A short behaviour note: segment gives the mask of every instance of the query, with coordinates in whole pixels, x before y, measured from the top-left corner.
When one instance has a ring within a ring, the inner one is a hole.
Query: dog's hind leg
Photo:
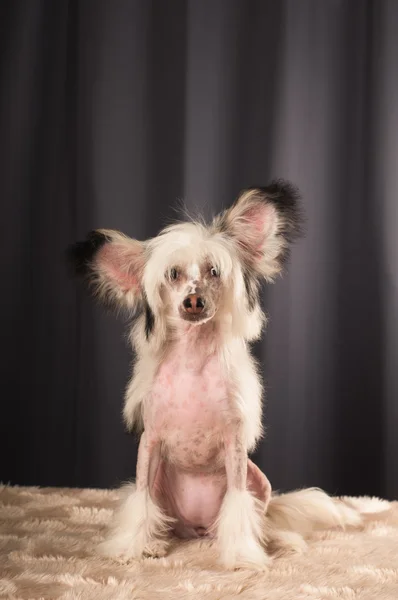
[[[247,487],[249,491],[253,493],[255,497],[259,499],[264,505],[263,509],[265,514],[268,507],[269,502],[271,498],[272,488],[270,483],[268,479],[262,471],[248,458],[247,465]]]
[[[144,555],[158,555],[163,553],[160,549],[162,539],[167,533],[173,520],[165,514],[150,492],[151,486],[156,477],[160,462],[160,442],[145,431],[141,437],[138,454],[136,485],[130,483],[122,488],[122,497],[120,507],[115,513],[113,525],[106,540],[99,547],[99,553],[112,557],[120,557],[124,559],[139,558]]]

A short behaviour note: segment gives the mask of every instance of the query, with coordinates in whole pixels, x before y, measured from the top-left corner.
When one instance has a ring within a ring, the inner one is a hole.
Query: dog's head
[[[147,339],[156,330],[157,322],[165,331],[166,322],[176,327],[186,324],[199,325],[213,319],[224,320],[248,340],[258,335],[262,320],[258,299],[258,285],[262,278],[271,281],[281,271],[288,254],[290,244],[299,233],[301,220],[298,205],[298,192],[289,184],[279,181],[263,188],[256,187],[244,191],[230,208],[221,213],[208,226],[198,222],[179,223],[168,227],[157,236],[142,243],[113,230],[96,230],[89,235],[87,240],[72,247],[70,255],[77,271],[86,277],[93,291],[102,301],[117,308],[124,307],[133,311],[139,309],[144,312]]]

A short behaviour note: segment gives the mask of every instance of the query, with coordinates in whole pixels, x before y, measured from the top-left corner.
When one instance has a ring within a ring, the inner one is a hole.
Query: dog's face
[[[261,322],[258,300],[258,283],[261,278],[271,281],[281,270],[290,243],[298,232],[300,221],[297,203],[297,192],[288,184],[277,182],[265,188],[254,188],[243,192],[231,207],[216,217],[209,226],[194,222],[181,223],[168,227],[156,237],[141,243],[115,231],[101,230],[94,231],[85,242],[74,245],[72,257],[78,272],[85,274],[92,288],[99,297],[113,306],[133,309],[142,308],[146,317],[147,338],[156,328],[156,323],[184,323],[199,325],[216,318],[227,318],[232,323],[240,323],[240,332],[251,329],[249,322],[255,313],[257,321]]]
[[[237,276],[238,259],[233,246],[225,237],[218,232],[198,223],[180,223],[164,230],[155,238],[145,243],[146,259],[142,279],[142,287],[144,297],[157,320],[165,319],[174,325],[185,323],[196,325],[203,324],[218,315],[221,307],[225,309],[227,297],[232,293],[233,283]],[[235,257],[235,270],[233,263]]]
[[[182,262],[171,267],[166,276],[166,283],[163,287],[162,294],[164,302],[170,313],[190,323],[201,323],[214,317],[222,295],[222,282],[218,268],[212,265],[211,261],[205,259],[201,262],[194,262],[186,263]]]

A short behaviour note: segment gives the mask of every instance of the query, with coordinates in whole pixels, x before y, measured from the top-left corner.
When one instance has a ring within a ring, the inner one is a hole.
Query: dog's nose
[[[205,304],[205,300],[197,295],[195,294],[191,294],[184,299],[183,304],[184,308],[188,313],[195,314],[199,314],[203,311]]]

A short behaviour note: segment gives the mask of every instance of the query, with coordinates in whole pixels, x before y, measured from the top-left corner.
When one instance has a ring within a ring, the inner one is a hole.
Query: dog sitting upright
[[[116,231],[99,229],[71,250],[77,271],[85,275],[94,293],[107,304],[139,313],[130,337],[137,357],[132,378],[125,396],[124,419],[129,428],[137,427],[142,431],[138,454],[136,485],[128,484],[111,531],[101,550],[105,555],[137,558],[144,555],[159,556],[166,554],[170,532],[184,538],[212,536],[216,539],[223,564],[230,568],[245,566],[261,568],[269,561],[265,548],[271,523],[275,529],[294,529],[298,534],[317,523],[325,526],[357,522],[358,518],[349,508],[341,506],[318,489],[271,497],[271,487],[266,476],[247,458],[262,435],[262,389],[255,362],[250,354],[249,343],[259,338],[265,319],[259,304],[258,291],[260,279],[271,281],[281,270],[291,243],[299,233],[300,219],[297,191],[288,183],[277,181],[266,187],[245,190],[231,207],[216,217],[210,225],[194,222],[179,223],[166,228],[156,237],[144,242],[131,239]]]

